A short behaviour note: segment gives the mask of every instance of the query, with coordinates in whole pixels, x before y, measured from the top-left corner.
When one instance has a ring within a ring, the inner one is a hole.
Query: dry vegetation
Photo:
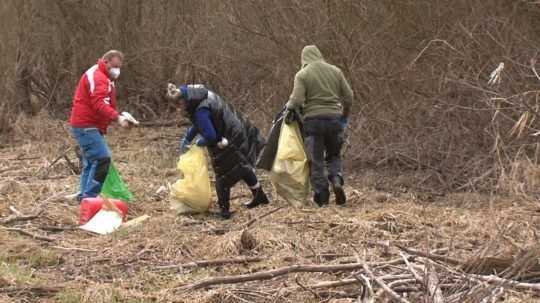
[[[88,1],[0,0],[0,151],[0,302],[353,302],[372,286],[377,303],[392,300],[370,276],[384,277],[382,281],[411,302],[463,302],[538,302],[540,277],[538,240],[539,218],[540,147],[534,134],[540,129],[540,67],[536,61],[540,52],[540,6],[537,1],[513,0],[317,1],[179,1],[105,0]],[[159,187],[178,178],[174,169],[180,128],[142,128],[110,133],[114,158],[137,199],[130,210],[130,219],[146,213],[152,217],[142,225],[101,238],[76,230],[78,206],[61,197],[76,190],[78,178],[71,164],[78,164],[72,151],[65,152],[73,143],[65,123],[74,87],[81,73],[107,48],[124,49],[128,60],[118,84],[121,108],[132,112],[149,126],[181,119],[163,98],[166,81],[201,82],[219,91],[264,129],[268,129],[272,115],[288,98],[302,45],[315,42],[331,62],[341,66],[350,79],[357,96],[346,152],[349,207],[293,210],[277,199],[270,206],[247,212],[239,206],[249,190],[235,187],[235,219],[227,223],[210,216],[177,217],[169,211],[166,196],[155,194]],[[325,272],[294,272],[267,280],[194,289],[208,278],[260,273],[298,264],[323,266]],[[489,75],[502,61],[505,65],[500,83],[488,86]],[[245,263],[224,264],[199,261],[248,259]],[[353,268],[330,271],[326,266],[346,266]],[[253,222],[278,207],[282,208]],[[494,280],[492,273],[506,280]]]
[[[233,221],[225,222],[211,215],[177,217],[170,211],[166,196],[155,194],[159,187],[178,178],[174,169],[176,141],[182,130],[173,128],[136,129],[113,132],[109,137],[114,157],[136,198],[130,210],[130,219],[147,213],[151,218],[140,226],[117,232],[110,236],[96,236],[77,230],[78,206],[61,198],[77,189],[78,179],[67,162],[77,163],[74,151],[50,166],[72,143],[62,125],[51,121],[49,117],[39,116],[31,121],[22,119],[17,124],[28,138],[13,146],[1,148],[0,165],[0,302],[354,302],[362,293],[364,282],[369,276],[362,266],[367,263],[374,276],[385,278],[383,282],[400,294],[408,293],[408,302],[436,302],[426,287],[429,280],[448,302],[476,302],[503,299],[507,302],[535,302],[539,289],[538,260],[540,253],[537,234],[540,212],[537,202],[524,197],[506,197],[477,193],[450,193],[443,197],[407,188],[406,178],[382,178],[379,172],[369,170],[349,178],[347,190],[351,202],[347,208],[293,209],[277,198],[269,206],[251,211],[244,210],[240,203],[249,197],[247,187],[235,187],[233,208],[237,211]],[[212,285],[205,279],[263,272],[296,265],[322,266],[309,273],[295,272],[265,280],[226,285]],[[375,302],[389,301],[388,297],[372,279]],[[418,281],[401,258],[407,258],[418,277]],[[495,273],[506,280],[492,280]],[[260,219],[278,207],[282,208]],[[22,213],[17,215],[10,207]]]

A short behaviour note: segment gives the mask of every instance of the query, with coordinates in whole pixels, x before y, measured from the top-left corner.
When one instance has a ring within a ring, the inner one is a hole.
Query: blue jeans
[[[96,197],[100,194],[102,186],[108,173],[111,160],[111,152],[105,139],[98,129],[93,127],[87,128],[78,128],[72,127],[72,135],[78,143],[80,147],[83,167],[80,179],[80,192],[78,197],[79,201],[88,197]]]

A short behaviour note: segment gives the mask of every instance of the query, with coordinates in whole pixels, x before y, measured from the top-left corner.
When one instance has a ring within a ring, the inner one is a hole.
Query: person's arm
[[[343,115],[346,119],[349,117],[351,110],[353,101],[354,93],[344,75],[342,71],[341,74],[340,86],[341,96],[341,100],[343,107]]]
[[[200,134],[202,138],[197,141],[197,146],[213,146],[217,144],[219,138],[212,121],[211,111],[207,108],[203,108],[196,111],[195,116],[196,122],[198,126]]]
[[[299,72],[295,76],[293,90],[288,102],[286,106],[288,110],[289,109],[298,109],[302,107],[304,105],[306,97],[306,89],[302,79]]]
[[[101,81],[96,81],[95,85],[94,90],[90,92],[90,107],[99,115],[106,118],[110,121],[118,121],[119,113],[110,105],[110,101],[107,101],[109,90],[109,85],[108,81]]]
[[[186,142],[191,143],[192,141],[198,133],[196,128],[194,127],[190,127],[187,131],[184,137],[184,140],[186,140]]]

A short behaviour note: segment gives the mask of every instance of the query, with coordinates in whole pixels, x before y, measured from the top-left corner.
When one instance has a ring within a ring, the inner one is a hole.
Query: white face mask
[[[113,79],[117,79],[119,77],[120,73],[120,68],[114,67],[109,70],[109,74]]]

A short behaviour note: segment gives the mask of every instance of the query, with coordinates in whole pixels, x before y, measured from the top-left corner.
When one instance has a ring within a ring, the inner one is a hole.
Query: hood
[[[322,54],[318,48],[314,45],[308,45],[303,48],[301,58],[302,68],[311,63],[318,61],[324,61]]]
[[[208,94],[208,90],[204,85],[200,84],[195,84],[193,85],[181,85],[180,89],[182,96],[185,101],[200,101],[206,99]]]

